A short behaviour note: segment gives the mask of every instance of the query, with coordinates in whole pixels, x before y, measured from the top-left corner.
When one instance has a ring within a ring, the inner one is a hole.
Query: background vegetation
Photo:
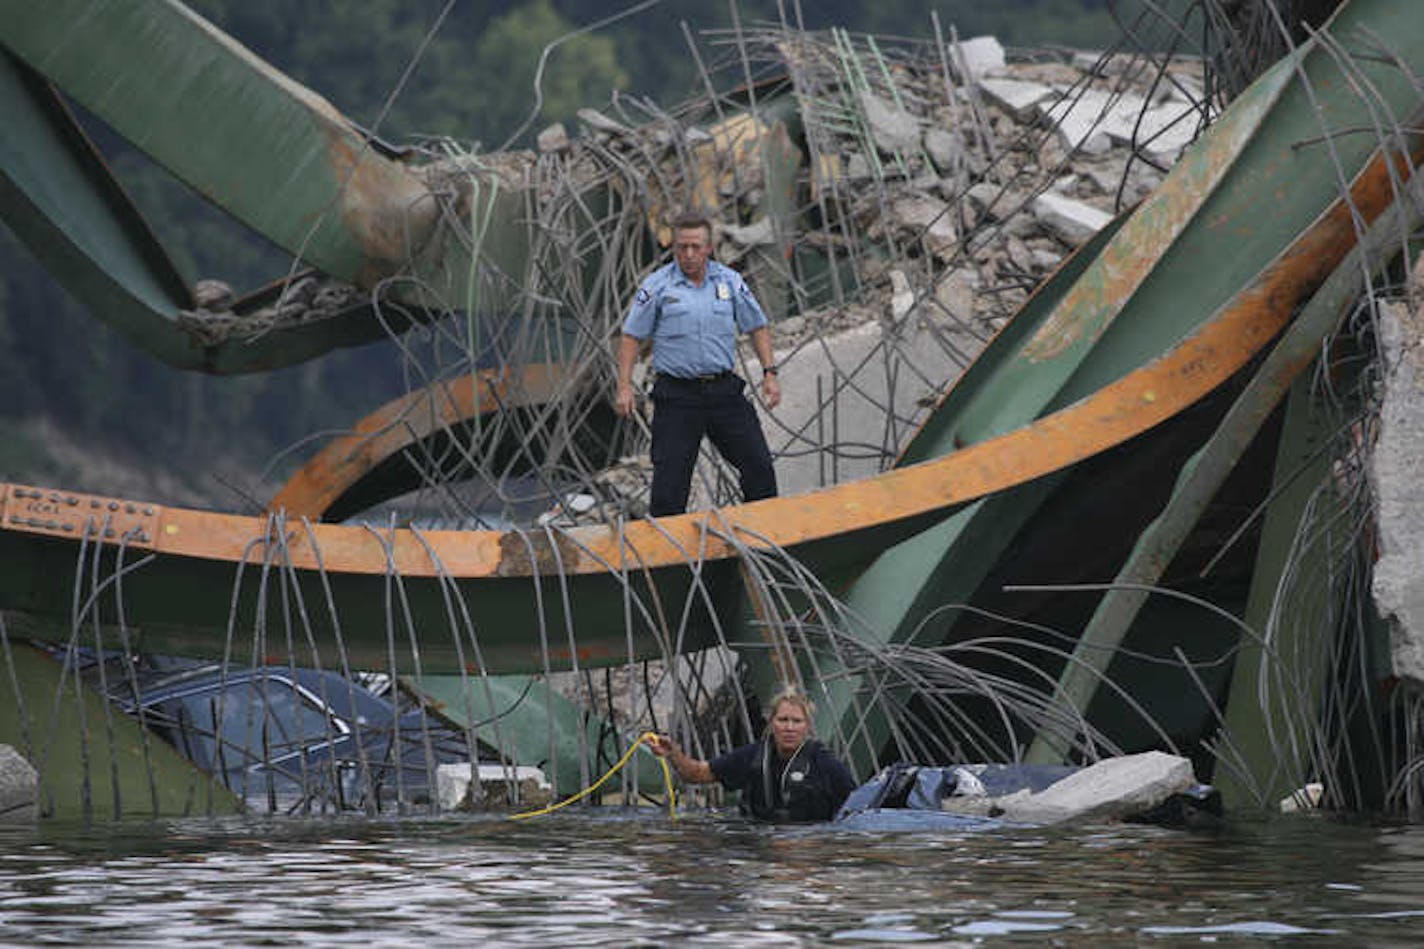
[[[262,501],[303,452],[277,457],[278,451],[310,433],[345,427],[402,390],[395,357],[387,343],[339,352],[299,367],[255,377],[215,378],[171,370],[131,346],[68,297],[9,233],[0,228],[0,424],[10,437],[0,440],[0,480],[23,480],[83,490],[133,493],[160,501],[213,503],[236,509]],[[560,43],[549,53],[538,110],[532,81],[545,45],[634,6],[591,0],[304,0],[189,0],[189,5],[276,66],[323,95],[354,120],[394,143],[444,135],[489,150],[528,143],[548,122],[569,119],[582,106],[602,107],[614,94],[644,96],[669,107],[700,91],[682,24],[709,53],[733,26],[732,5],[666,0]],[[880,35],[931,37],[930,9],[965,37],[991,32],[1010,48],[1048,44],[1101,48],[1117,33],[1104,0],[944,0],[931,4],[913,0],[738,0],[734,11],[743,30],[788,19],[811,29],[835,25]],[[91,130],[189,280],[216,276],[243,292],[285,273],[290,260],[206,204],[92,121]],[[411,65],[428,36],[433,37],[411,72]],[[265,484],[258,474],[276,458]]]

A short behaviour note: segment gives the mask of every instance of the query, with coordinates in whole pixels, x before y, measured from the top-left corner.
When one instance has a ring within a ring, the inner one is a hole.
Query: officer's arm
[[[615,400],[615,411],[622,416],[628,416],[634,409],[635,399],[632,386],[632,373],[639,351],[641,340],[624,332],[620,337],[617,359],[617,386]]]
[[[780,401],[779,372],[774,362],[770,330],[766,324],[752,331],[750,337],[756,355],[763,369],[763,375],[761,389],[764,400],[768,408],[776,408]]]

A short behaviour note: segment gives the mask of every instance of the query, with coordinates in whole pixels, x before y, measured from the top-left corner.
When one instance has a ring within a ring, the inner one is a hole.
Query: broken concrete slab
[[[1067,149],[1092,155],[1101,155],[1111,150],[1113,143],[1110,130],[1122,128],[1125,122],[1130,129],[1132,120],[1146,108],[1146,100],[1134,95],[1121,95],[1110,91],[1087,88],[1064,89],[1055,99],[1039,101],[1038,110],[1045,120],[1053,124],[1062,143]]]
[[[925,131],[923,138],[923,147],[941,175],[949,175],[959,170],[965,163],[965,149],[963,141],[956,134],[941,128],[932,128]]]
[[[1035,110],[1041,103],[1057,100],[1060,96],[1052,87],[1041,83],[1013,79],[985,78],[978,83],[979,90],[989,101],[1019,121],[1030,121],[1035,114]]]
[[[1197,783],[1190,759],[1157,751],[1106,759],[1076,771],[1038,791],[1022,790],[1003,796],[958,796],[945,798],[941,808],[958,813],[998,816],[1011,821],[1038,824],[1060,823],[1069,820],[1120,820],[1151,810],[1172,796],[1186,791]]]
[[[447,763],[438,766],[436,776],[438,808],[447,811],[463,810],[467,811],[509,807],[540,808],[553,802],[553,788],[541,768],[529,766],[509,766],[494,764]]]
[[[1169,165],[1175,163],[1181,153],[1196,137],[1199,122],[1195,107],[1187,102],[1173,102],[1162,106],[1141,109],[1135,112],[1127,108],[1113,110],[1104,120],[1103,127],[1112,142],[1121,145],[1135,145],[1140,152],[1158,163]]]
[[[952,253],[958,240],[958,234],[952,207],[944,201],[928,195],[910,195],[894,199],[889,206],[889,216],[893,223],[914,232],[913,236],[923,239],[927,247],[938,256]]]
[[[885,154],[896,155],[918,149],[921,135],[921,122],[916,116],[890,103],[869,91],[862,91],[859,98],[863,114],[878,149]]]
[[[26,758],[10,745],[0,743],[0,822],[34,821],[38,815],[38,774]]]
[[[1070,246],[1077,247],[1084,243],[1111,221],[1113,216],[1086,203],[1049,192],[1045,192],[1035,198],[1032,204],[1033,212],[1039,223]]]
[[[1374,495],[1379,556],[1373,570],[1372,591],[1377,610],[1389,624],[1392,671],[1415,688],[1424,688],[1424,314],[1402,302],[1379,306],[1380,347],[1385,367],[1378,433],[1369,462],[1370,483]],[[1416,276],[1421,264],[1415,263]]]
[[[562,152],[571,147],[571,141],[566,128],[562,123],[556,122],[539,131],[536,141],[536,146],[541,153]]]
[[[995,36],[986,35],[959,41],[954,48],[955,55],[952,69],[960,81],[977,81],[985,77],[1002,72],[1007,66],[1005,49]]]

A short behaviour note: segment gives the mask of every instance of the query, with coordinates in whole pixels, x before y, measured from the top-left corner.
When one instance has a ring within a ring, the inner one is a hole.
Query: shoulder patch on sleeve
[[[637,292],[636,299],[637,304],[642,305],[646,305],[651,301],[652,297],[650,293],[646,287],[640,287]]]

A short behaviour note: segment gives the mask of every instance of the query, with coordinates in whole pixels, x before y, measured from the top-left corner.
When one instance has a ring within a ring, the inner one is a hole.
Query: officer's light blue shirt
[[[767,324],[767,317],[739,273],[711,259],[701,288],[693,285],[674,260],[655,271],[642,282],[622,326],[623,334],[640,339],[652,338],[652,362],[655,372],[685,378],[731,370],[735,365],[735,344],[737,332],[750,332]]]

